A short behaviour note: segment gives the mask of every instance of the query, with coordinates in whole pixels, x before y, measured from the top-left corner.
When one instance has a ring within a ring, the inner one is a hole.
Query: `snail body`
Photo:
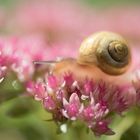
[[[84,40],[79,49],[78,57],[76,59],[72,58],[67,58],[57,61],[55,61],[53,66],[50,71],[55,75],[60,76],[68,72],[72,72],[77,79],[81,79],[86,77],[97,80],[97,81],[101,79],[101,77],[103,77],[109,81],[111,82],[115,80],[117,81],[117,77],[118,79],[120,77],[115,75],[120,75],[125,73],[128,69],[131,61],[131,56],[130,49],[128,46],[126,41],[120,35],[110,32],[100,32],[94,34],[90,36],[86,39]],[[123,79],[127,81],[128,75]],[[49,61],[47,62],[51,62],[53,61]]]
[[[89,65],[83,64],[79,64],[76,59],[70,58],[66,58],[68,59],[64,59],[60,62],[56,63],[52,69],[53,74],[60,78],[61,79],[65,74],[72,73],[73,77],[77,80],[79,81],[83,81],[85,78],[89,79],[93,79],[91,80],[98,82],[103,79],[105,81],[109,83],[113,83],[115,85],[121,85],[123,83],[130,83],[132,77],[130,75],[129,71],[123,74],[122,76],[122,74],[115,76],[117,75],[108,74],[104,72],[98,67],[95,65]]]

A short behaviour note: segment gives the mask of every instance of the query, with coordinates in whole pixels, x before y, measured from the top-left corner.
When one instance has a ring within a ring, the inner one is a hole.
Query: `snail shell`
[[[77,57],[77,62],[80,64],[93,66],[94,65],[98,66],[102,71],[108,74],[115,75],[123,74],[127,70],[131,60],[130,48],[128,46],[126,40],[125,40],[119,35],[115,33],[109,32],[100,32],[95,34],[94,34],[84,40],[80,47],[79,52],[78,59]]]

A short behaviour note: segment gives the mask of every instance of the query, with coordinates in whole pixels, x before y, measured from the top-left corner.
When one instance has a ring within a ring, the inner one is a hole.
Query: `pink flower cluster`
[[[20,4],[22,5],[17,7],[19,8],[15,8],[15,13],[13,13],[14,16],[11,15],[12,18],[10,19],[9,26],[13,28],[13,25],[16,25],[16,30],[18,33],[22,31],[22,33],[36,33],[40,34],[40,33],[47,37],[48,40],[59,41],[63,42],[65,41],[70,43],[74,43],[74,41],[80,40],[84,38],[86,36],[94,32],[96,32],[100,30],[108,30],[112,31],[117,32],[125,36],[126,36],[132,40],[136,40],[140,34],[140,31],[138,22],[140,18],[140,11],[138,7],[116,7],[98,10],[97,8],[93,7],[92,8],[85,5],[79,4],[71,0],[72,1],[68,1],[62,0],[61,2],[56,0],[47,0],[45,1],[34,1],[22,3]],[[131,25],[134,28],[130,28]],[[30,18],[34,16],[35,18]],[[129,26],[128,24],[129,21]]]
[[[59,43],[51,45],[48,45],[43,37],[39,35],[29,35],[31,36],[13,37],[1,37],[0,40],[0,82],[2,82],[7,74],[12,72],[16,73],[17,78],[22,82],[27,81],[33,79],[36,69],[37,71],[38,66],[34,65],[33,61],[48,60],[53,60],[60,56],[61,57],[66,57],[70,54],[71,56],[75,56],[76,52],[68,45],[64,43]],[[53,56],[52,54],[53,51]]]
[[[30,81],[27,85],[27,91],[33,94],[36,100],[40,101],[42,102],[44,107],[47,111],[52,113],[53,117],[54,120],[58,122],[65,123],[69,120],[73,121],[78,120],[82,120],[95,134],[96,135],[100,135],[102,134],[111,135],[115,133],[110,129],[108,125],[110,124],[111,118],[111,114],[114,113],[120,114],[125,111],[135,103],[135,94],[132,94],[133,90],[129,87],[121,86],[118,87],[106,82],[102,80],[98,82],[90,79],[85,79],[81,81],[77,80],[74,78],[72,73],[66,73],[68,74],[64,74],[60,79],[52,74],[48,75],[45,79],[45,82],[41,81],[35,82],[37,83],[31,82]]]
[[[24,81],[29,79],[32,78],[34,71],[35,71],[33,63],[33,60],[42,60],[47,59],[43,56],[45,56],[45,45],[40,38],[34,37],[23,37],[21,38],[14,37],[10,38],[0,38],[0,77],[3,79],[5,75],[12,71],[16,73],[19,80]]]

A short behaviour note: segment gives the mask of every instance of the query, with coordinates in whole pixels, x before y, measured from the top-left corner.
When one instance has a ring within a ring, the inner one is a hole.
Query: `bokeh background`
[[[103,1],[95,0],[0,0],[0,35],[2,38],[13,37],[19,37],[25,39],[26,41],[31,40],[36,44],[36,40],[42,43],[45,47],[50,48],[46,53],[46,59],[54,59],[57,57],[67,57],[71,56],[75,57],[79,46],[82,40],[88,35],[97,31],[107,30],[116,32],[122,34],[128,40],[132,47],[139,48],[140,42],[140,0],[101,0]],[[107,136],[95,137],[92,132],[88,132],[81,122],[74,123],[66,134],[60,134],[57,130],[57,125],[52,121],[50,121],[51,115],[45,111],[40,103],[37,102],[32,98],[25,95],[16,97],[25,91],[20,84],[20,82],[13,82],[15,78],[13,73],[9,78],[4,81],[0,86],[0,140],[79,140],[92,140],[96,139],[103,140],[140,140],[140,111],[135,108],[129,111],[121,117],[117,115],[114,119],[111,127],[117,134],[113,136]]]

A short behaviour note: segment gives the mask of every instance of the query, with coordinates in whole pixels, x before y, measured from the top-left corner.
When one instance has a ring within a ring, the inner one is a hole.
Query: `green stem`
[[[121,137],[123,133],[127,131],[135,122],[136,121],[136,117],[133,115],[129,115],[125,117],[114,129],[114,130],[116,134],[112,136],[109,136],[107,140],[120,140]]]

